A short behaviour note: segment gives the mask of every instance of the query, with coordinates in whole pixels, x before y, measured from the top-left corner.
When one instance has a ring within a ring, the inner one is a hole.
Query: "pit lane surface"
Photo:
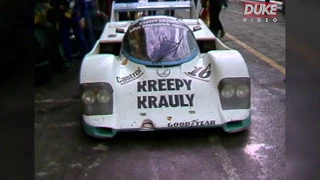
[[[251,53],[249,46],[283,67],[285,66],[285,30],[283,18],[279,17],[277,23],[271,23],[243,22],[241,11],[242,5],[230,1],[228,9],[222,12],[221,16],[226,30],[229,34],[238,39],[238,43],[227,37],[222,39],[227,45],[240,51],[246,60],[252,79],[252,115],[253,123],[249,131],[237,134],[227,134],[217,129],[173,132],[131,133],[118,134],[114,140],[98,140],[89,138],[82,134],[79,123],[81,118],[81,107],[79,102],[78,74],[79,68],[75,68],[67,72],[56,75],[53,81],[48,84],[36,88],[35,97],[35,171],[36,179],[76,179],[105,180],[138,180],[142,179],[151,180],[251,180],[259,179],[266,180],[279,180],[284,179],[284,135],[285,131],[284,114],[284,104],[285,92],[283,80],[285,75],[263,60],[261,56]]]

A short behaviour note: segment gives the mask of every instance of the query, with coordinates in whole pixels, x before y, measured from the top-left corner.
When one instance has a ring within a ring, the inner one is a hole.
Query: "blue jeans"
[[[85,39],[83,31],[80,26],[78,22],[75,22],[68,19],[62,18],[60,21],[60,27],[59,25],[60,34],[62,42],[62,46],[64,51],[65,57],[68,62],[71,62],[72,58],[72,50],[70,36],[71,36],[70,31],[71,27],[72,29],[78,44],[79,45],[80,55],[81,61],[87,53],[87,48]]]
[[[92,22],[92,18],[93,20],[94,16],[97,16],[97,10],[95,8],[91,8],[88,10],[88,14],[85,18],[86,26],[84,30],[84,33],[86,41],[88,48],[89,52],[92,49],[95,44],[96,40],[94,34]]]

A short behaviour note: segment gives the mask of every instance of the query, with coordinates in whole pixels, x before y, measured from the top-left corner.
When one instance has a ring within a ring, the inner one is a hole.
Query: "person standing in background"
[[[220,20],[220,13],[223,5],[226,6],[226,0],[209,0],[210,4],[209,9],[210,19],[210,23],[209,28],[213,33],[215,36],[220,38],[224,37],[225,33],[224,28]]]
[[[103,12],[107,15],[110,20],[111,18],[111,12],[112,4],[113,0],[98,0],[101,12]]]
[[[197,8],[198,2],[198,0],[194,0],[195,6],[195,8]],[[184,1],[185,1],[186,0],[184,0]]]
[[[59,10],[59,28],[62,44],[63,49],[67,63],[64,65],[67,67],[72,67],[72,51],[71,42],[70,38],[71,34],[70,30],[72,29],[80,49],[80,57],[82,61],[87,52],[87,48],[86,41],[84,35],[85,22],[85,18],[87,15],[87,5],[85,0],[52,0],[51,5]]]
[[[94,34],[93,25],[94,18],[95,20],[98,13],[97,4],[96,0],[85,0],[88,8],[88,12],[85,18],[86,25],[84,29],[84,33],[88,48],[89,52],[94,46],[96,41]]]

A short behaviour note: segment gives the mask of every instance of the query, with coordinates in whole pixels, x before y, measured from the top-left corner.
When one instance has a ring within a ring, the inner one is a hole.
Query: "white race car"
[[[120,131],[130,130],[135,131],[147,131],[171,129],[221,127],[228,133],[238,132],[247,129],[251,124],[251,96],[250,79],[246,63],[239,52],[228,47],[215,37],[202,20],[191,14],[191,19],[178,19],[174,17],[162,16],[146,16],[133,21],[117,21],[116,13],[121,10],[130,11],[137,7],[141,10],[151,9],[158,3],[138,3],[124,4],[113,4],[113,14],[111,20],[106,26],[103,33],[93,49],[83,60],[81,67],[80,78],[81,93],[83,105],[83,118],[82,123],[84,132],[90,136],[101,138],[110,138],[114,136]],[[184,1],[182,2],[158,2],[159,7],[153,9],[175,9],[188,4],[195,11],[194,2]],[[172,7],[172,3],[180,3],[180,6]]]

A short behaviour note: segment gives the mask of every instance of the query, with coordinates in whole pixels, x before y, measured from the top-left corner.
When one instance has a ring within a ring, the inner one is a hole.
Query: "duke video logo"
[[[276,3],[256,2],[255,2],[250,1],[242,3],[244,4],[244,19],[243,17],[244,22],[277,22],[278,10],[278,4]]]

